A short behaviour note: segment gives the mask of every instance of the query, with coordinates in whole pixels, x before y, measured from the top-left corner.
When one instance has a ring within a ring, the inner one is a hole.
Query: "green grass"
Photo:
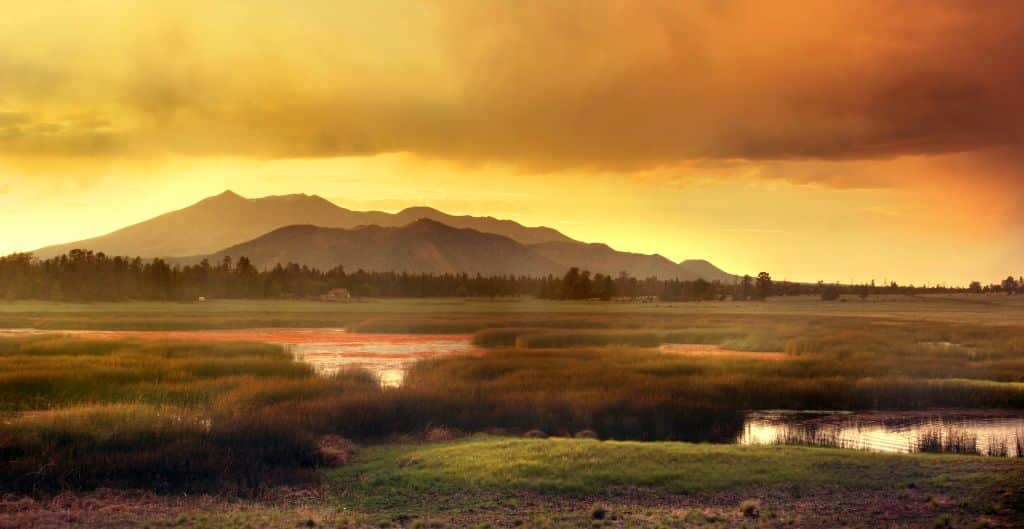
[[[823,302],[816,297],[772,298],[764,302],[635,303],[509,299],[502,300],[424,299],[371,300],[349,303],[330,303],[282,300],[214,300],[204,303],[127,302],[70,303],[31,301],[0,301],[0,328],[35,327],[43,328],[174,329],[201,328],[235,328],[247,326],[343,326],[364,320],[369,316],[383,318],[394,316],[398,322],[404,316],[452,315],[472,318],[477,315],[500,315],[530,317],[543,322],[552,315],[611,316],[633,315],[697,317],[709,315],[794,316],[806,319],[832,316],[904,320],[990,324],[1016,324],[1024,317],[1024,296],[958,294],[954,295],[874,296],[866,300],[852,298],[845,302]]]
[[[821,448],[793,447],[756,447],[678,443],[607,442],[555,438],[540,440],[477,436],[458,441],[423,445],[386,445],[367,448],[355,464],[327,472],[329,482],[343,491],[344,502],[363,509],[383,509],[416,505],[422,500],[479,491],[485,495],[511,495],[525,492],[575,496],[612,495],[635,487],[657,489],[672,493],[689,494],[730,490],[739,491],[782,485],[807,491],[826,486],[854,489],[892,490],[912,486],[939,489],[968,489],[975,486],[1024,482],[1024,463],[1012,459],[919,455],[889,455]]]

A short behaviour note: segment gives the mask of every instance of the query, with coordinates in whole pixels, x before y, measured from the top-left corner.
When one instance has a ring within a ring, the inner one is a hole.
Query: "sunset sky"
[[[0,21],[0,254],[98,235],[229,189],[248,197],[292,193],[318,194],[350,209],[396,210],[420,204],[459,214],[490,215],[556,228],[575,238],[672,258],[705,258],[733,273],[771,272],[776,279],[964,283],[1024,274],[1024,3],[1013,1],[600,1],[221,1],[144,1],[25,1],[6,6]]]

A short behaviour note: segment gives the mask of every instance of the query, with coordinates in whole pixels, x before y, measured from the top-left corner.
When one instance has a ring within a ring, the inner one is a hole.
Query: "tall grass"
[[[977,436],[965,430],[950,428],[945,430],[931,429],[922,431],[912,446],[912,451],[927,453],[951,453],[973,455],[980,455]],[[1005,455],[1005,444],[1001,455]]]
[[[32,489],[127,484],[163,489],[259,488],[268,479],[305,479],[318,460],[316,439],[326,433],[371,440],[441,426],[470,431],[520,432],[537,429],[554,436],[591,430],[604,439],[716,441],[736,438],[746,409],[917,409],[935,407],[1024,408],[1024,366],[1021,327],[880,319],[746,314],[745,315],[647,314],[577,314],[551,317],[535,314],[484,314],[385,316],[350,315],[350,329],[382,332],[475,332],[474,341],[489,350],[482,356],[433,359],[414,365],[401,388],[383,388],[367,372],[351,371],[321,378],[277,347],[251,344],[107,341],[40,336],[0,340],[0,464],[0,488]],[[700,343],[747,351],[787,352],[783,360],[741,356],[692,356],[663,353],[651,348],[662,343]],[[965,438],[953,444],[964,451],[970,444]],[[1024,441],[1016,438],[1018,455]]]
[[[308,379],[314,377],[310,366],[296,363],[278,347],[255,344],[210,344],[179,342],[142,342],[99,340],[85,340],[48,336],[36,336],[17,339],[0,339],[0,411],[39,410],[78,404],[115,403],[127,402],[195,406],[208,403],[214,396],[255,378]]]
[[[255,492],[268,483],[309,479],[319,458],[315,434],[310,429],[297,428],[295,416],[286,420],[263,411],[285,403],[342,395],[347,391],[379,390],[375,378],[365,373],[343,373],[336,377],[316,377],[310,367],[295,363],[282,348],[255,344],[109,341],[40,336],[0,340],[0,411],[7,412],[0,422],[0,489],[29,491],[64,488],[84,488],[109,485],[135,486],[161,490],[232,490]]]
[[[208,418],[193,410],[145,405],[116,404],[97,406],[79,406],[18,417],[0,428],[0,481],[4,489],[28,491],[59,488],[88,488],[113,485],[164,490],[222,490],[226,488],[252,493],[272,482],[307,480],[319,457],[315,440],[307,434],[263,421],[232,422]]]

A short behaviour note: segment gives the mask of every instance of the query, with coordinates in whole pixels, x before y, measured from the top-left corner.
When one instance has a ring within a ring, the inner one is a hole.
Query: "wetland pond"
[[[376,334],[347,332],[343,329],[317,328],[263,328],[257,329],[202,330],[186,331],[47,331],[25,329],[0,331],[0,337],[4,334],[54,334],[101,339],[174,340],[217,342],[256,342],[280,345],[290,352],[296,360],[312,365],[319,374],[330,374],[345,368],[364,368],[375,374],[384,386],[400,386],[407,369],[418,360],[454,355],[482,354],[481,350],[472,344],[471,335],[419,334]]]
[[[735,443],[747,445],[799,444],[895,453],[924,452],[948,452],[1017,457],[1024,457],[1024,413],[1011,410],[841,411],[804,411],[770,410],[747,412]],[[59,334],[101,339],[127,338],[149,340],[243,341],[268,343],[285,347],[297,360],[312,365],[318,373],[329,374],[348,367],[364,368],[376,374],[384,386],[401,386],[406,370],[416,361],[453,355],[479,355],[484,350],[472,344],[472,336],[464,334],[386,334],[354,333],[339,329],[287,328],[178,331],[47,331],[28,329],[0,330],[0,335]],[[770,360],[781,360],[783,355],[776,353],[747,353],[727,351],[714,346],[677,344],[662,347],[661,352],[669,354],[750,356]]]
[[[779,410],[749,412],[745,419],[742,433],[736,439],[737,444],[753,445],[794,444],[845,448],[890,453],[943,452],[1018,457],[1024,457],[1024,414],[1009,410],[959,410],[890,411],[801,411]]]

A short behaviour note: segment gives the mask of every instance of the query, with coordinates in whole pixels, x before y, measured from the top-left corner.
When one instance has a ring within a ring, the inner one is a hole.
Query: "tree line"
[[[160,258],[145,260],[140,258],[110,257],[100,252],[74,250],[64,255],[42,260],[24,252],[0,258],[0,300],[104,301],[150,300],[159,301],[189,301],[201,298],[268,299],[288,298],[297,299],[316,298],[336,289],[346,289],[353,298],[392,297],[481,297],[490,298],[524,296],[548,299],[609,299],[626,298],[651,300],[680,301],[717,299],[731,292],[732,287],[718,282],[640,279],[623,272],[614,277],[573,267],[563,276],[528,277],[507,275],[489,276],[462,274],[414,274],[398,272],[346,271],[341,265],[325,271],[294,263],[282,264],[260,271],[245,257],[234,259],[227,257],[215,264],[205,260],[195,264],[176,264]]]
[[[967,292],[1024,292],[1024,278],[1009,277],[1004,281],[983,286],[977,281],[965,288],[887,284],[883,286],[798,283],[773,280],[768,272],[738,278],[733,282],[647,278],[641,279],[624,272],[614,275],[591,272],[574,267],[561,276],[532,277],[507,275],[487,276],[463,274],[413,274],[398,272],[346,271],[341,265],[325,271],[293,263],[281,264],[266,270],[257,270],[245,256],[235,260],[228,256],[218,263],[175,264],[162,259],[115,257],[87,250],[73,250],[67,254],[48,259],[37,259],[25,252],[0,257],[0,300],[103,301],[149,300],[162,301],[187,301],[202,298],[295,299],[316,298],[334,289],[345,289],[354,297],[505,297],[526,296],[547,299],[628,299],[649,301],[762,300],[772,296],[817,295],[826,300],[837,299],[843,295],[905,294]]]

